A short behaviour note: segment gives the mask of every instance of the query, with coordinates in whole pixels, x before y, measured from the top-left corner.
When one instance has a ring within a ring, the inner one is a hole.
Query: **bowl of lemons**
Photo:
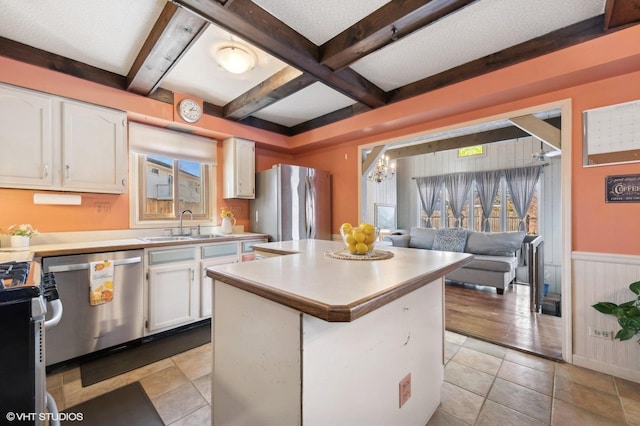
[[[348,249],[349,253],[356,255],[365,255],[370,254],[373,250],[375,242],[377,239],[380,231],[374,225],[367,223],[362,223],[359,225],[354,227],[349,223],[345,223],[340,226],[340,231],[342,238]]]

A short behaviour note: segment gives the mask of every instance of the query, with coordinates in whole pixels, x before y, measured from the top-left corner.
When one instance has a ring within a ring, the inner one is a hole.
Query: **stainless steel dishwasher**
[[[47,332],[46,347],[46,366],[55,364],[99,350],[119,345],[142,337],[144,325],[143,304],[143,250],[128,250],[114,252],[48,257],[42,258],[42,265],[45,272],[55,272],[59,297],[64,305],[64,314],[58,325]],[[113,261],[113,297],[109,302],[91,306],[89,293],[90,281],[90,262]]]

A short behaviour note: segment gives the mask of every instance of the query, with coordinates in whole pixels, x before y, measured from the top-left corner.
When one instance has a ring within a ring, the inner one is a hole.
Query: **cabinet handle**
[[[44,166],[43,175],[43,179],[48,177],[48,168],[49,168],[48,164],[45,164]]]
[[[66,176],[67,180],[69,178],[70,170],[70,165],[67,164],[65,167],[66,171]]]
[[[123,187],[126,186],[126,178],[123,178],[122,181],[122,185]]]

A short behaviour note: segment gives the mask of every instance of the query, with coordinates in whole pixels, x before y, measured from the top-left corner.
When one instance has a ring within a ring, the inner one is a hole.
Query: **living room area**
[[[541,141],[538,129],[553,126],[559,139],[561,117],[560,108],[526,111],[530,121],[537,124],[527,132],[507,118],[499,117],[387,144],[379,157],[388,163],[390,172],[382,180],[368,179],[363,166],[362,202],[367,217],[383,229],[382,234],[397,234],[384,239],[404,240],[399,245],[408,244],[410,234],[460,229],[466,230],[465,243],[475,245],[478,269],[463,268],[447,278],[445,301],[447,330],[556,360],[562,360],[562,242],[561,187],[562,159],[559,140],[554,145]],[[521,243],[515,242],[517,249],[503,253],[504,243],[493,251],[478,249],[478,236],[496,237],[519,234]],[[511,175],[531,169],[535,174],[529,177],[529,194],[519,195],[516,184],[507,182],[505,174]],[[452,184],[444,183],[448,176],[459,180],[466,175],[468,180],[456,194]],[[417,247],[430,250],[434,240],[432,235],[427,244],[418,242]],[[506,259],[486,254],[507,254]],[[488,175],[490,183],[477,181]],[[424,189],[424,181],[430,182],[431,188]],[[514,117],[525,114],[520,111],[514,113]],[[529,242],[536,240],[535,249]]]

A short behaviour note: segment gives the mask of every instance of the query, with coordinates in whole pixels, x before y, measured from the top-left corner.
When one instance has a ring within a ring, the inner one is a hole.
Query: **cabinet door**
[[[0,144],[2,151],[0,158],[0,185],[8,187],[47,187],[53,185],[53,140],[52,117],[52,102],[51,97],[34,92],[0,85]]]
[[[177,326],[191,322],[198,318],[198,291],[195,281],[195,276],[197,264],[193,262],[185,262],[181,263],[169,263],[162,266],[149,266],[148,301],[149,313],[148,330],[152,331]]]
[[[224,171],[223,194],[223,198],[236,198],[253,199],[255,196],[255,142],[237,138],[230,138],[223,141],[224,162],[223,165]]]
[[[92,192],[122,193],[126,191],[127,165],[126,122],[126,116],[124,112],[102,108],[91,105],[65,101],[62,105],[62,137],[63,155],[62,186],[66,189],[80,190]]]
[[[212,316],[213,296],[213,279],[207,276],[206,271],[208,267],[216,265],[238,263],[238,255],[233,256],[221,257],[220,258],[210,259],[201,262],[201,277],[200,281],[201,285],[200,292],[200,314],[202,318],[208,318]]]

